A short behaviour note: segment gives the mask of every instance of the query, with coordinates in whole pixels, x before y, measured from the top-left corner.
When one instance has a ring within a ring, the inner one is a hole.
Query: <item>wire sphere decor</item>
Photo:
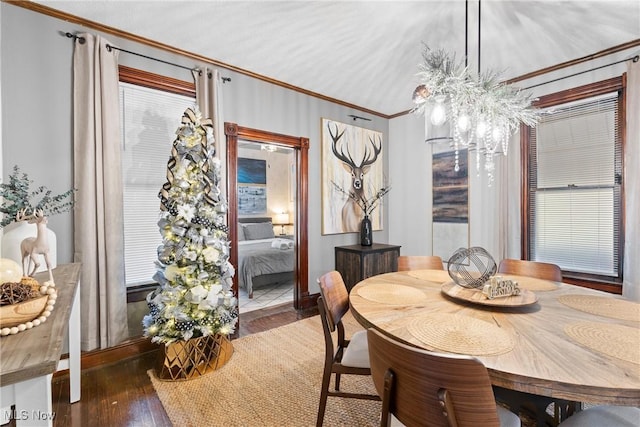
[[[471,247],[469,248],[461,248],[455,251],[448,261],[448,273],[455,283],[465,288],[469,288],[473,289],[482,288],[485,282],[497,272],[497,264],[490,254],[483,247]]]

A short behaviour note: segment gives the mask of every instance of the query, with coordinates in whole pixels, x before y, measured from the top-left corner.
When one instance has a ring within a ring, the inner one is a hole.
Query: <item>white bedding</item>
[[[295,253],[293,247],[293,241],[285,239],[275,238],[267,239],[247,240],[238,242],[238,264],[237,273],[239,286],[245,289],[250,296],[252,296],[253,290],[253,281],[256,277],[270,274],[290,272],[294,270]]]

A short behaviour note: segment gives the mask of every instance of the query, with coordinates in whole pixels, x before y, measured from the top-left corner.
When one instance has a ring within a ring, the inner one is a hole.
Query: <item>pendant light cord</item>
[[[465,68],[469,67],[468,66],[468,0],[465,0]]]
[[[478,0],[478,35],[477,66],[477,70],[478,78],[480,78],[481,70],[481,0]],[[468,20],[469,10],[468,12],[469,5],[468,0],[465,0],[465,68],[469,67],[468,66]]]
[[[480,78],[481,70],[481,0],[478,0],[478,56],[477,60],[478,74],[478,78]]]

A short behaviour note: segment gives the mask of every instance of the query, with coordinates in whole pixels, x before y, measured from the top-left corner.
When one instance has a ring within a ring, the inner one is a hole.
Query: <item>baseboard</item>
[[[319,292],[314,294],[310,294],[305,295],[301,298],[300,307],[297,308],[299,309],[306,309],[310,308],[317,307],[317,300],[320,296]]]
[[[149,338],[142,337],[128,340],[116,346],[105,349],[96,350],[88,352],[81,353],[81,371],[98,368],[103,366],[121,361],[128,358],[136,357],[145,353],[157,350],[159,345],[151,342]],[[54,374],[54,378],[63,375],[68,375],[68,369],[58,371]],[[64,354],[62,358],[68,358],[68,354]]]
[[[152,343],[150,339],[145,337],[141,337],[128,340],[114,347],[86,352],[81,353],[81,371],[95,369],[130,358],[136,357],[146,353],[158,350],[160,344]],[[314,310],[317,309],[317,299],[319,294],[304,296],[302,309],[295,310],[288,304],[283,304],[278,306],[246,313],[242,314],[241,321],[250,321],[259,318],[272,316],[282,312],[291,311],[299,313],[308,309]],[[54,378],[61,376],[68,375],[68,369],[64,369],[54,373]],[[64,354],[62,359],[68,358],[68,354]],[[231,336],[237,339],[237,333]]]

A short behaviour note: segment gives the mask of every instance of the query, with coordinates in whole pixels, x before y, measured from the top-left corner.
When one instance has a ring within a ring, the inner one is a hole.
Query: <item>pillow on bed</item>
[[[242,241],[246,240],[243,224],[240,224],[239,222],[237,229],[237,237],[238,241]]]
[[[265,222],[263,223],[247,223],[243,224],[245,237],[247,241],[248,240],[267,239],[275,237],[273,229],[273,224],[270,222]]]

